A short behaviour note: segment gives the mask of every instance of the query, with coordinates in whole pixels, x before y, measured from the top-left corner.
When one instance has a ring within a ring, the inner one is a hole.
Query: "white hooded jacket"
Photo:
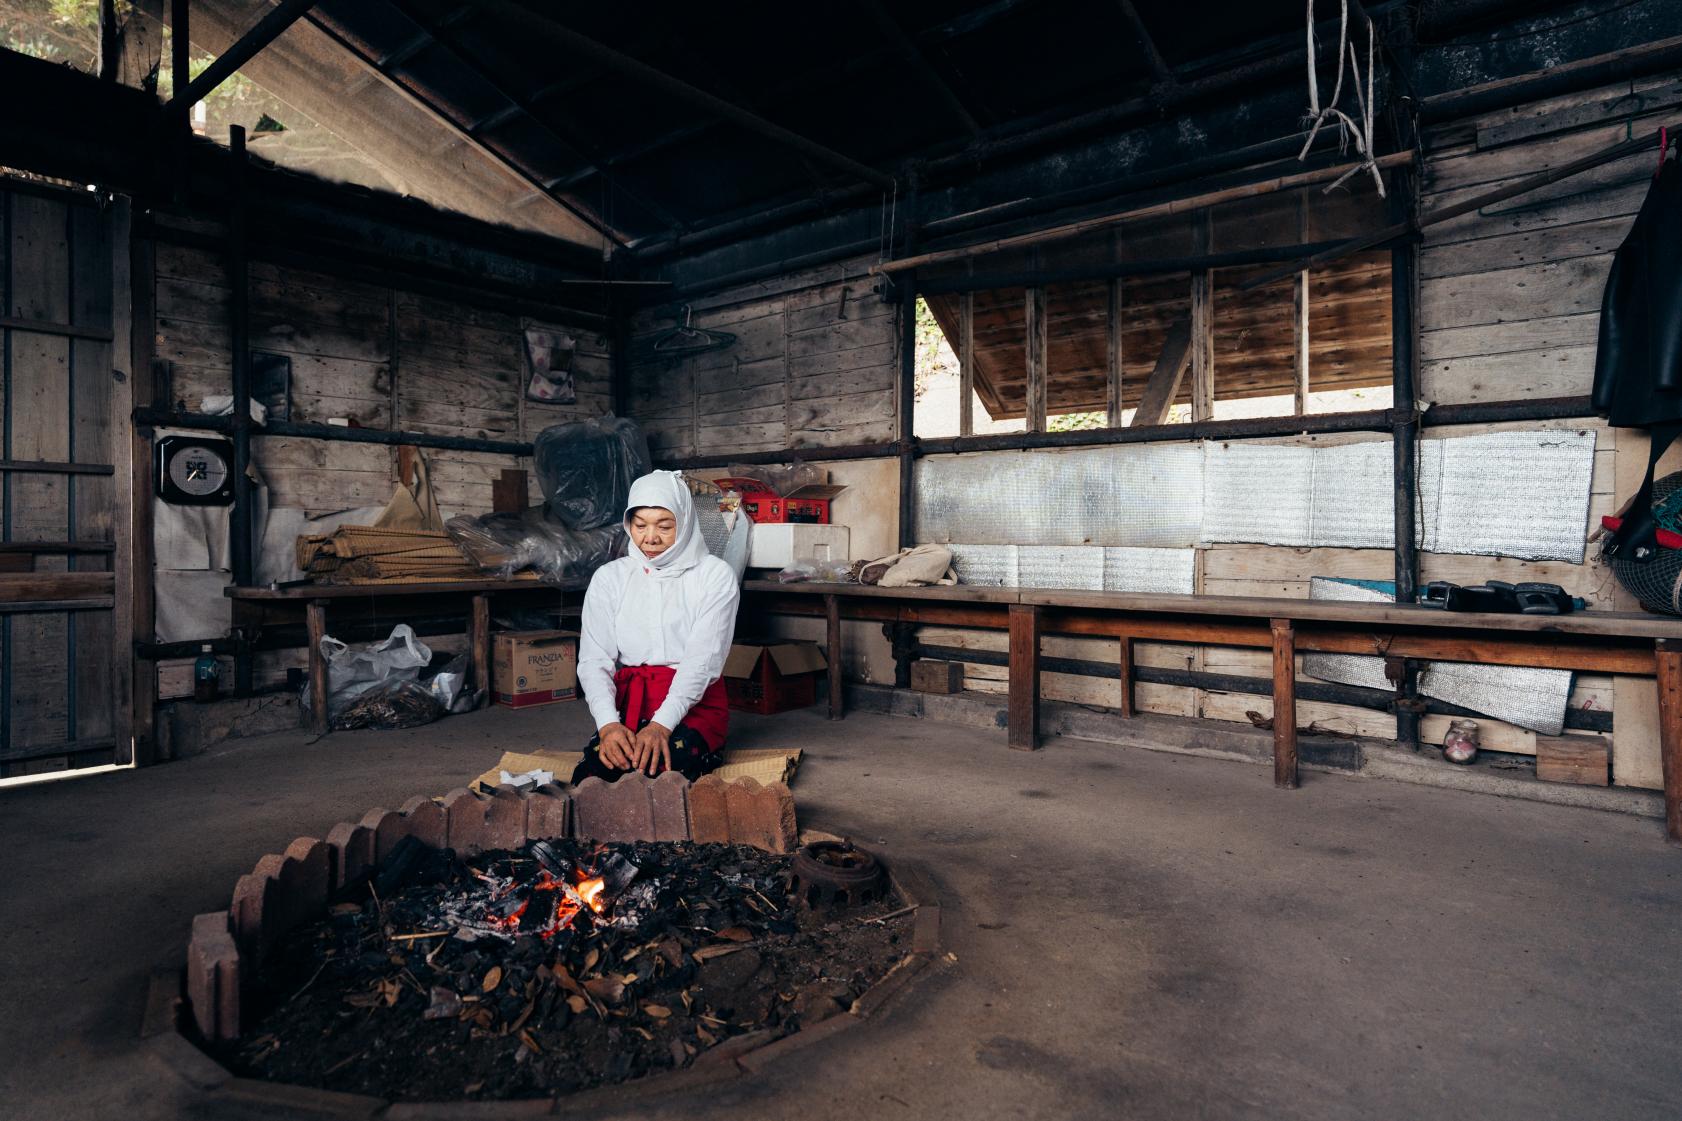
[[[638,507],[661,507],[672,511],[678,523],[676,541],[664,552],[650,561],[631,540],[628,555],[599,568],[592,578],[584,602],[578,661],[578,680],[597,728],[622,720],[616,704],[615,673],[620,666],[659,665],[676,667],[669,693],[652,718],[667,729],[675,728],[712,682],[720,676],[731,645],[740,593],[739,581],[730,566],[709,553],[699,530],[691,495],[679,472],[655,471],[636,480],[630,489],[624,520]]]

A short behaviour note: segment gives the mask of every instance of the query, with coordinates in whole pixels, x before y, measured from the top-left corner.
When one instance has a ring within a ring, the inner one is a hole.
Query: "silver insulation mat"
[[[1419,442],[1419,546],[1429,552],[1583,561],[1596,436],[1591,431],[1502,432]],[[1233,443],[1206,444],[1204,542],[1250,542],[1283,546],[1393,548],[1393,449],[1385,440],[1317,448]]]
[[[1384,440],[1323,447],[1314,451],[1313,502],[1311,533],[1312,544],[1319,547],[1363,548],[1394,548],[1394,450],[1390,441]]]
[[[924,458],[915,465],[918,540],[1002,545],[1185,547],[1200,543],[1247,542],[1296,547],[1393,548],[1393,448],[1387,440],[1318,447],[1237,442],[1093,448],[1062,452],[1001,452]],[[1595,444],[1593,432],[1549,430],[1484,434],[1419,442],[1419,545],[1428,552],[1583,561]]]
[[[1176,444],[1019,453],[1007,452],[928,457],[916,461],[916,523],[918,541],[945,543],[956,541],[1005,545],[1083,545],[1189,547],[1198,541],[1203,519],[1203,450],[1198,444]]]
[[[1128,547],[982,545],[950,543],[955,568],[962,583],[989,586],[1191,594],[1194,589],[1195,550]]]
[[[1429,663],[1419,676],[1417,686],[1419,694],[1463,707],[1547,735],[1560,735],[1572,684],[1571,671],[1476,664]],[[1395,688],[1385,677],[1383,659],[1375,656],[1309,654],[1303,658],[1303,671],[1307,676],[1338,683],[1388,690]],[[1344,580],[1314,576],[1310,582],[1310,598],[1378,602],[1390,602],[1392,597],[1378,590]]]
[[[1435,553],[1498,554],[1525,559],[1552,559],[1581,563],[1584,555],[1595,446],[1595,433],[1565,430],[1491,433],[1421,443],[1420,482],[1422,549]]]
[[[1203,539],[1212,542],[1260,542],[1288,546],[1305,546],[1311,543],[1314,449],[1306,446],[1206,442],[1205,446]]]

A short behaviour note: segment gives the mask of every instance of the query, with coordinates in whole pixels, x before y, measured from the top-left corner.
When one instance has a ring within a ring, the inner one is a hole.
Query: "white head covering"
[[[659,507],[672,511],[677,521],[676,539],[668,549],[651,559],[642,553],[634,538],[628,539],[629,555],[639,559],[645,571],[657,578],[675,577],[693,568],[710,554],[699,528],[691,494],[680,472],[656,470],[635,480],[630,488],[624,519],[628,536],[633,510],[644,507]]]

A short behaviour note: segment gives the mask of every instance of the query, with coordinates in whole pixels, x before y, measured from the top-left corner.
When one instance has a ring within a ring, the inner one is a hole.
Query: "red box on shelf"
[[[768,715],[810,706],[816,703],[817,680],[828,664],[821,646],[811,642],[783,641],[774,643],[734,644],[722,669],[730,709]]]
[[[742,508],[755,524],[805,523],[812,524],[829,524],[831,520],[830,509],[832,499],[847,487],[843,484],[814,484],[801,487],[787,495],[778,495],[759,480],[742,478],[722,478],[714,481],[722,490],[734,490],[742,496]]]

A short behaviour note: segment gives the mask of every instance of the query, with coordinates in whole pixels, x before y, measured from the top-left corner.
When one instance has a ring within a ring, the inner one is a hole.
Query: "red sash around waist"
[[[654,665],[622,666],[615,674],[616,704],[626,726],[635,731],[652,718],[666,698],[675,675],[674,667]],[[729,711],[724,683],[721,676],[712,682],[681,720],[705,741],[711,752],[722,750],[727,732]]]

